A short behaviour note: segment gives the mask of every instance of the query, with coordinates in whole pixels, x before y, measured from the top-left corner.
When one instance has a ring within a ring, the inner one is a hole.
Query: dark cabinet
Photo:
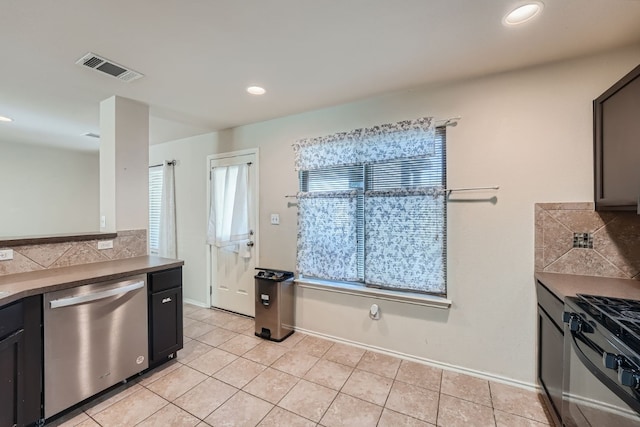
[[[24,365],[23,361],[24,349],[24,329],[20,329],[7,337],[3,338],[0,342],[0,425],[5,426],[24,425],[23,414],[22,406],[24,391],[24,386],[22,378],[24,374]]]
[[[537,286],[538,302],[538,378],[545,392],[545,400],[557,425],[561,425],[562,392],[563,378],[563,363],[564,339],[562,317],[564,303],[548,290],[545,286],[538,282]]]
[[[594,126],[595,198],[596,210],[631,210],[640,212],[640,168],[638,164],[640,157],[640,66],[638,66],[599,97],[593,102],[594,112]]]
[[[42,419],[42,407],[41,386],[42,364],[41,323],[41,297],[31,297],[0,308],[0,426],[21,426],[35,423]]]
[[[177,268],[148,274],[149,304],[149,350],[150,364],[155,365],[173,357],[177,351],[183,348],[183,323],[182,300],[182,268]]]

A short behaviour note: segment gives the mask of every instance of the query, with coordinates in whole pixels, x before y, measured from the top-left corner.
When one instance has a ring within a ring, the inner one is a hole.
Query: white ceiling
[[[505,27],[500,23],[504,15],[524,0],[106,0],[1,0],[0,5],[0,114],[14,118],[13,124],[0,123],[0,141],[43,144],[97,151],[98,140],[79,135],[88,132],[99,133],[99,102],[115,94],[149,104],[151,144],[340,104],[388,92],[497,72],[598,52],[640,42],[640,0],[546,0],[542,15],[519,27]],[[90,51],[144,74],[144,78],[128,83],[75,64],[76,60]],[[246,94],[245,87],[254,84],[266,87],[268,93],[260,98]]]

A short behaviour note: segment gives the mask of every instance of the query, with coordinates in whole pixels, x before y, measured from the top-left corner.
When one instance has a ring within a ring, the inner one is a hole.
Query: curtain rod
[[[484,187],[478,187],[456,188],[449,188],[442,190],[450,194],[453,192],[473,191],[488,190],[498,190],[501,188],[498,186],[488,186]],[[283,197],[288,198],[296,198],[299,196],[295,195],[286,195]]]
[[[471,191],[488,190],[499,190],[500,186],[488,186],[486,187],[478,187],[458,188],[453,188],[445,189],[445,191],[449,193],[449,194],[453,192]]]
[[[434,120],[434,125],[437,127],[449,127],[449,126],[453,127],[457,126],[459,120],[463,119],[462,118],[461,116],[456,116],[458,117],[453,117],[444,119]],[[296,144],[290,144],[293,146]]]
[[[173,160],[168,161],[170,160],[164,161],[168,164],[166,165],[174,166],[178,163],[177,162],[175,159]],[[160,163],[162,164],[150,165],[149,168],[163,166],[164,164],[165,163]]]
[[[457,126],[458,122],[463,117],[457,116],[459,117],[453,117],[445,119],[437,120],[435,121],[437,127],[446,127],[450,126],[453,127]]]

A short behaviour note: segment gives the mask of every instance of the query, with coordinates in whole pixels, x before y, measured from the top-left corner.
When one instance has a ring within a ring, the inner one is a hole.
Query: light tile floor
[[[225,312],[184,305],[185,346],[174,360],[115,390],[47,425],[68,427],[115,426],[292,426],[356,427],[361,426],[395,427],[400,426],[491,426],[495,427],[546,426],[551,424],[538,395],[532,392],[334,342],[296,332],[280,344],[254,337],[254,320]]]

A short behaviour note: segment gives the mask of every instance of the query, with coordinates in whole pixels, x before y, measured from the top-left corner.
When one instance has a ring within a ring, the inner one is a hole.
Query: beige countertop
[[[567,296],[574,296],[577,294],[582,294],[604,296],[627,299],[640,300],[640,281],[631,279],[606,278],[601,277],[539,272],[535,274],[535,278],[562,300]]]
[[[153,256],[138,257],[51,269],[0,276],[0,306],[4,305],[22,298],[91,283],[118,279],[132,275],[152,272],[181,266],[185,263],[180,260],[170,259]]]

